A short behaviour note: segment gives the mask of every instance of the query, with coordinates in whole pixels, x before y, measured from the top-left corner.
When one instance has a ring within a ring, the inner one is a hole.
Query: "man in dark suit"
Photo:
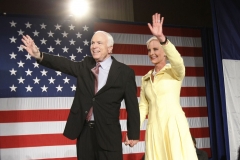
[[[93,57],[85,57],[83,61],[79,62],[74,62],[63,57],[54,56],[46,53],[40,52],[31,37],[27,36],[23,36],[22,40],[24,44],[22,47],[33,57],[37,59],[38,63],[49,68],[71,75],[77,78],[77,86],[74,98],[67,121],[64,132],[64,135],[70,139],[77,139],[77,154],[78,160],[122,160],[122,137],[119,119],[120,108],[122,100],[125,100],[126,108],[128,114],[127,121],[127,136],[129,140],[128,143],[132,148],[138,141],[140,132],[140,120],[138,104],[136,92],[137,91],[134,71],[126,65],[119,62],[113,57],[111,55],[113,47],[113,38],[109,33],[102,31],[98,31],[93,35],[90,48]],[[97,71],[98,75],[95,77],[93,72]]]

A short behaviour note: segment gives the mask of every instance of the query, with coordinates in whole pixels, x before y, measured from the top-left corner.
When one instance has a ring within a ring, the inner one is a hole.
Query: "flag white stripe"
[[[0,111],[21,110],[46,110],[53,109],[51,110],[59,109],[57,110],[64,109],[69,109],[71,106],[73,101],[73,97],[32,97],[28,97],[26,98],[0,98],[0,105],[1,103]]]
[[[189,125],[190,128],[203,128],[201,127],[205,128],[203,127],[208,127],[208,117],[196,117],[192,118],[188,117],[187,118]]]
[[[131,65],[144,66],[153,66],[153,65],[149,59],[147,55],[137,55],[121,54],[113,54],[113,57],[120,62],[121,62],[127,65]],[[182,56],[182,57],[184,61],[185,67],[203,67],[203,61],[202,57],[194,57]]]
[[[29,98],[0,98],[0,105],[1,103],[0,111],[29,110],[55,110],[68,109],[72,106],[73,97],[45,97],[39,98],[33,97],[35,98],[31,98],[27,97]],[[207,106],[206,101],[206,97],[180,97],[180,102],[182,107],[205,107]],[[124,101],[120,104],[122,109],[127,108],[125,107],[125,103]],[[138,100],[139,102],[139,97]]]
[[[67,121],[48,121],[46,122],[28,122],[8,123],[0,123],[0,128],[1,128],[0,132],[0,136],[5,136],[22,135],[26,135],[45,134],[55,134],[62,133],[64,129],[66,122]],[[197,128],[208,127],[208,118],[206,117],[199,117],[195,118],[187,118],[189,125],[190,128]],[[122,131],[127,131],[127,120],[120,120],[121,127]],[[142,130],[146,130],[147,121],[146,119],[141,129]]]
[[[187,77],[189,76],[185,77],[182,83],[182,87],[205,87],[205,78],[203,77]]]
[[[182,107],[207,107],[206,98],[207,97],[181,97],[180,99],[180,103]]]
[[[76,146],[74,145],[62,145],[60,146],[52,146],[34,147],[30,147],[14,148],[4,149],[0,149],[1,155],[1,159],[6,160],[21,160],[40,159],[61,158],[72,157],[76,157]]]
[[[67,121],[49,121],[47,122],[27,122],[9,123],[1,123],[0,126],[1,130],[0,131],[0,136],[5,136],[22,135],[26,135],[45,134],[53,134],[62,133],[64,129],[66,122]]]
[[[195,138],[196,140],[197,148],[210,148],[210,138]]]
[[[115,33],[110,33],[113,37],[115,45],[116,44],[129,44],[142,45],[146,45],[147,40],[153,36],[151,35],[137,34],[133,34]],[[166,35],[171,42],[176,46],[191,47],[202,47],[201,42],[201,38],[199,37],[188,37],[170,36]]]
[[[145,152],[145,142],[143,141],[138,142],[134,147],[125,146],[125,144],[123,143],[122,142],[123,154],[137,153],[141,153]]]

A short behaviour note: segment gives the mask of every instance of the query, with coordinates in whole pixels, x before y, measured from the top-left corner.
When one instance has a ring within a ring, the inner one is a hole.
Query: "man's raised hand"
[[[25,36],[23,36],[22,41],[22,42],[25,44],[20,46],[25,49],[31,56],[37,59],[41,59],[40,54],[40,52],[38,48],[35,44],[31,37],[27,35]]]

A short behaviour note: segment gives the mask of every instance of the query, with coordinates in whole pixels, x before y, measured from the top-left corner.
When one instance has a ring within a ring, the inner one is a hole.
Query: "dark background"
[[[165,18],[164,23],[167,24],[178,25],[185,26],[212,27],[211,10],[210,0],[133,0],[134,12],[134,18],[135,22],[151,22],[151,15],[157,12],[161,13]]]
[[[210,0],[133,0],[133,4],[134,22],[151,22],[151,15],[157,12],[161,13],[165,18],[164,24],[181,26],[196,27],[212,27],[211,11]],[[1,14],[5,13],[10,14],[29,15],[48,16],[52,16],[63,17],[68,16],[68,4],[70,0],[0,0],[0,12]],[[88,0],[91,2],[92,8],[94,8],[94,13],[91,14],[97,17],[97,15],[101,14],[101,7],[100,3],[109,3],[109,0]],[[110,0],[112,2],[118,0]]]

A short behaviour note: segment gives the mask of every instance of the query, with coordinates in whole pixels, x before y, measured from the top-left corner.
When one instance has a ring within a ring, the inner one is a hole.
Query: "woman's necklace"
[[[156,73],[155,68],[152,73],[153,76],[155,76],[157,72]]]

